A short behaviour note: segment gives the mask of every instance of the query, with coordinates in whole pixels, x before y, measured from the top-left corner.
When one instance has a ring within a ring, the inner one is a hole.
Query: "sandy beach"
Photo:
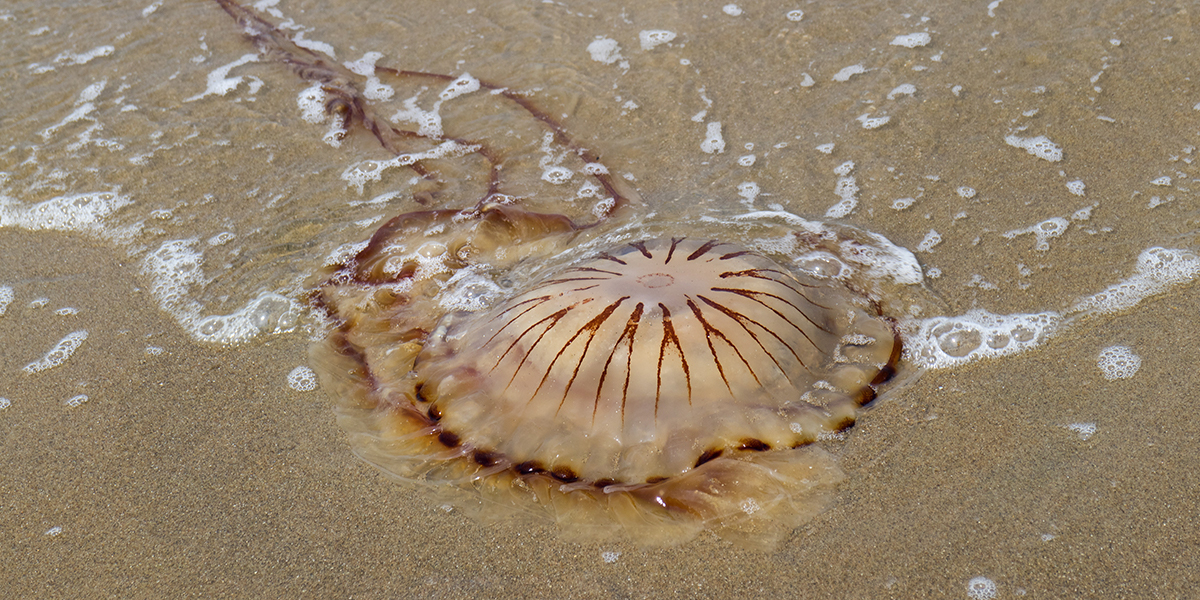
[[[411,173],[396,169],[359,192],[342,176],[353,164],[388,158],[368,135],[352,135],[337,149],[321,141],[329,125],[306,122],[296,99],[310,85],[276,63],[249,59],[220,73],[241,80],[213,94],[213,73],[256,52],[214,2],[79,3],[52,9],[22,0],[0,10],[0,49],[6,109],[0,111],[0,284],[13,294],[0,319],[0,587],[16,598],[142,597],[489,598],[1106,598],[1189,597],[1200,582],[1199,425],[1188,410],[1198,384],[1200,288],[1181,275],[1127,308],[1087,316],[1071,307],[1136,273],[1139,254],[1156,246],[1194,252],[1200,135],[1200,23],[1187,3],[1108,2],[1064,9],[1018,0],[952,9],[934,3],[777,6],[769,1],[687,7],[661,1],[614,9],[607,3],[447,3],[385,12],[364,2],[268,2],[306,38],[333,45],[341,62],[380,52],[379,65],[457,75],[464,72],[524,91],[635,188],[643,203],[621,219],[648,232],[694,231],[702,219],[770,209],[818,219],[839,201],[837,169],[849,161],[859,190],[842,222],[880,234],[914,253],[927,275],[920,287],[928,314],[1066,314],[1032,351],[929,369],[878,399],[841,440],[827,443],[847,475],[831,508],[794,532],[773,554],[743,550],[711,535],[667,549],[560,540],[552,523],[480,522],[441,503],[433,490],[389,479],[353,455],[323,390],[299,391],[287,383],[320,333],[303,300],[311,275],[340,247],[365,241],[384,218],[418,208]],[[530,208],[587,216],[591,204],[540,179],[538,143],[516,144],[505,133],[531,126],[518,111],[491,113],[472,105],[444,109],[446,127],[494,143],[506,153],[510,180]],[[267,294],[279,295],[300,317],[271,313],[269,329],[225,343],[204,342],[203,316],[234,314]],[[438,162],[447,183],[430,197],[437,208],[469,205],[480,187],[477,162]],[[1106,378],[1097,357],[1117,345],[1135,352],[1141,366],[1128,378]],[[60,364],[29,372],[57,344],[79,330],[85,338]],[[168,247],[198,258],[193,271],[153,269]],[[1062,151],[1055,161],[1019,145],[1039,135]],[[720,122],[725,150],[709,153],[701,148],[712,122]],[[621,56],[596,55],[587,48],[596,39],[613,40]],[[661,45],[641,41],[648,30],[676,34]],[[396,83],[396,106],[420,88]]]

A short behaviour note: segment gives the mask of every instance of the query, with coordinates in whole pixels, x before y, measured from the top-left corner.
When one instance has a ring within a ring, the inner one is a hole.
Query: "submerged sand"
[[[267,82],[257,101],[180,102],[204,89],[207,73],[251,51],[222,13],[203,1],[143,13],[144,5],[77,7],[48,15],[29,2],[0,10],[10,100],[3,116],[5,195],[25,204],[117,184],[138,202],[117,218],[150,223],[131,241],[98,231],[31,231],[17,224],[0,228],[0,284],[14,288],[0,324],[0,453],[0,587],[12,597],[354,597],[473,598],[988,597],[977,577],[995,583],[995,597],[1188,597],[1200,583],[1199,424],[1190,415],[1200,357],[1200,287],[1183,285],[1123,313],[1081,320],[1025,354],[928,372],[878,401],[834,449],[848,476],[832,508],[795,532],[773,555],[743,551],[710,536],[668,550],[560,541],[550,525],[480,522],[442,506],[428,490],[393,482],[353,456],[323,393],[289,389],[286,376],[306,362],[309,333],[303,328],[227,346],[196,342],[159,305],[142,257],[165,240],[234,230],[244,242],[239,254],[212,259],[212,284],[193,291],[209,312],[228,311],[263,288],[285,289],[339,244],[365,240],[371,227],[356,227],[338,175],[368,143],[336,151],[319,143],[323,127],[306,125],[296,115],[295,94],[304,86],[266,64],[247,70]],[[303,1],[281,7],[352,58],[425,30],[429,39],[388,55],[436,72],[460,69],[525,86],[546,85],[542,100],[571,114],[578,131],[640,180],[640,192],[672,221],[709,196],[737,208],[736,185],[749,177],[793,212],[817,217],[834,201],[832,168],[857,159],[861,206],[847,219],[913,249],[933,226],[948,239],[921,260],[947,274],[928,283],[953,315],[979,306],[997,313],[1059,309],[1130,274],[1138,252],[1155,244],[1187,247],[1195,227],[1195,171],[1182,148],[1197,142],[1196,82],[1195,18],[1183,3],[1151,9],[1123,2],[1060,11],[1007,0],[989,18],[983,6],[952,14],[932,5],[907,18],[875,3],[832,11],[805,4],[803,21],[788,21],[772,3],[738,3],[744,14],[775,25],[755,29],[714,5],[694,13],[662,2],[609,15],[604,3],[554,8],[448,6],[389,15],[348,4],[343,11]],[[888,39],[924,28],[923,13],[948,54],[939,60],[976,103],[929,84],[921,101],[929,114],[892,107],[895,123],[861,139],[854,93],[827,92],[834,72],[860,61],[902,82],[915,72]],[[170,97],[160,112],[143,105],[126,143],[158,130],[180,145],[141,167],[104,148],[71,152],[38,134],[75,108],[81,88],[104,76],[115,95],[122,71],[135,80],[129,103]],[[1046,133],[1068,152],[1056,165],[1002,146],[1010,114],[989,113],[990,95],[1014,105],[1035,84],[1051,87],[1038,109],[1047,120],[1020,134]],[[800,117],[789,106],[848,114],[844,126],[799,124],[804,157],[770,161],[771,130]],[[589,60],[586,41],[611,35],[635,63],[617,91],[644,105],[625,119],[610,87],[620,68]],[[1005,239],[1001,233],[1094,203],[1095,213],[1038,253],[1030,236]],[[638,63],[637,32],[655,27],[689,33],[685,46],[656,48],[688,56],[705,74],[677,73],[679,55]],[[700,154],[703,127],[689,120],[705,83],[729,138],[725,156]],[[206,192],[253,199],[286,192],[291,203],[262,219],[263,238],[240,225],[265,209],[199,201]],[[1101,349],[1119,344],[1133,348],[1143,363],[1133,378],[1107,380],[1096,364]],[[89,332],[81,347],[61,366],[28,375],[21,369],[76,329]],[[105,58],[35,76],[28,64],[51,64],[62,46],[82,51],[110,42],[119,48]],[[761,170],[750,174],[731,165],[743,140],[756,141]],[[1088,182],[1085,200],[1063,191],[1059,168]],[[889,209],[892,199],[916,194],[928,192],[907,212]],[[1104,108],[1085,106],[1091,84],[1107,88]],[[1096,114],[1119,119],[1108,137],[1094,131]],[[827,157],[808,148],[835,140],[845,153]],[[798,86],[800,70],[822,76],[813,90]],[[552,49],[569,56],[574,71],[545,57]],[[889,163],[912,175],[908,180],[885,179]],[[1143,207],[1151,194],[1173,200],[1151,211]],[[980,190],[975,204],[954,191],[961,185]],[[183,50],[152,49],[176,38],[189,40]],[[193,64],[202,35],[211,57]],[[1174,179],[1169,189],[1147,183],[1163,174]],[[1000,290],[968,285],[976,273]],[[32,151],[44,162],[37,168],[21,165]],[[175,211],[169,220],[149,214],[164,206]],[[1122,63],[1121,47],[1139,57]]]

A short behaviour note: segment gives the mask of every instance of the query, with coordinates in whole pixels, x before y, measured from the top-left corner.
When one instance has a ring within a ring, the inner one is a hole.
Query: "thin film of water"
[[[895,252],[877,264],[918,271],[911,302],[899,307],[910,363],[938,372],[1045,352],[1071,331],[1103,329],[1085,371],[1098,381],[1135,382],[1151,353],[1127,342],[1122,326],[1157,299],[1181,293],[1200,273],[1194,238],[1200,114],[1193,19],[1182,4],[1099,3],[1072,11],[1005,0],[962,9],[921,2],[901,11],[888,6],[749,3],[679,6],[664,2],[616,10],[604,3],[498,3],[485,7],[453,2],[382,19],[355,3],[258,2],[254,5],[298,41],[361,74],[370,98],[398,122],[436,119],[465,134],[503,143],[512,195],[534,209],[587,215],[601,198],[522,112],[466,96],[438,104],[440,89],[375,78],[371,64],[477,77],[516,89],[556,117],[642,197],[621,224],[625,236],[721,231],[768,249],[774,238],[753,238],[754,222],[805,223],[827,220],[879,235]],[[103,245],[179,328],[173,335],[228,347],[318,335],[305,318],[309,274],[361,245],[384,220],[402,212],[433,207],[461,207],[479,192],[483,165],[470,158],[437,160],[443,181],[433,189],[404,168],[368,169],[389,158],[362,135],[337,143],[314,88],[256,53],[213,3],[80,6],[51,15],[22,3],[0,10],[3,65],[13,74],[0,159],[0,230],[79,236]],[[63,314],[53,338],[25,350],[10,374],[49,378],[83,354],[102,351],[87,333],[103,326],[94,316]],[[36,280],[6,280],[0,272],[0,318],[10,325],[41,306],[72,308],[72,297],[48,298]],[[1018,578],[968,572],[960,583],[969,597],[1016,593]],[[1059,426],[1084,440],[1101,439],[1108,425],[1100,417],[1083,415]],[[104,398],[76,393],[56,400],[65,410],[88,411]],[[0,387],[0,419],[11,419],[23,401]],[[296,370],[292,389],[307,388],[306,374]]]

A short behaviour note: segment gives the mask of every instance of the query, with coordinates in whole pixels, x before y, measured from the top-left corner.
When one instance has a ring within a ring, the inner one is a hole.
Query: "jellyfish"
[[[564,128],[526,98],[486,81],[469,82],[508,100],[589,167],[586,171],[604,193],[587,223],[566,215],[527,209],[502,191],[503,158],[484,140],[465,140],[403,130],[374,114],[352,73],[289,41],[274,25],[230,0],[217,0],[262,52],[325,90],[328,111],[342,119],[345,130],[360,126],[398,157],[405,141],[422,138],[480,154],[491,167],[485,194],[457,208],[422,209],[398,214],[378,228],[361,247],[321,268],[312,279],[311,304],[325,320],[327,335],[313,347],[311,361],[356,455],[393,478],[420,484],[484,519],[528,517],[550,520],[567,539],[623,538],[645,546],[675,545],[708,531],[745,546],[768,548],[825,508],[844,475],[821,442],[853,425],[860,412],[896,372],[902,345],[895,326],[871,291],[846,276],[846,246],[863,248],[849,228],[811,226],[785,232],[790,244],[820,256],[806,263],[714,237],[644,236],[619,224],[641,202],[636,193],[608,174],[598,155],[573,141]],[[430,79],[460,90],[459,78],[376,66],[376,74]],[[418,156],[403,163],[424,178],[438,177]]]
[[[558,268],[540,269],[525,288],[497,291],[461,274],[483,270],[503,274],[567,249],[580,235],[569,227],[549,227],[544,216],[495,207],[471,222],[436,233],[437,213],[407,215],[386,244],[328,272],[315,297],[335,325],[327,341],[315,347],[312,361],[334,399],[339,422],[360,457],[396,478],[465,490],[465,502],[505,515],[503,506],[543,510],[569,538],[588,539],[615,535],[649,546],[678,543],[706,529],[747,546],[769,547],[824,507],[842,475],[832,457],[815,442],[847,428],[893,373],[902,347],[891,322],[867,299],[835,279],[821,279],[735,244],[688,238],[637,240]],[[488,297],[482,310],[462,309],[472,295]]]

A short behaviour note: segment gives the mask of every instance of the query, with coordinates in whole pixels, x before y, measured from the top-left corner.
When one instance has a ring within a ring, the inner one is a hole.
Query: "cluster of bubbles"
[[[84,329],[70,333],[50,349],[44,357],[25,366],[24,371],[31,374],[39,372],[58,366],[70,358],[88,336],[88,332]]]
[[[997,587],[995,582],[986,577],[978,576],[973,578],[968,582],[967,587],[968,597],[974,600],[990,600],[996,597],[997,593]]]
[[[288,386],[295,391],[304,392],[312,391],[316,389],[318,385],[315,373],[312,369],[306,366],[298,366],[289,373],[287,377]]]
[[[954,317],[936,317],[919,321],[911,325],[915,330],[910,332],[906,357],[920,367],[933,369],[948,367],[980,359],[1009,355],[1032,349],[1046,339],[1060,324],[1062,318],[1056,313],[998,315],[979,309]]]
[[[1117,345],[1103,349],[1098,357],[1097,366],[1101,371],[1105,379],[1109,380],[1126,379],[1133,377],[1141,366],[1141,358],[1133,352],[1130,347]]]

